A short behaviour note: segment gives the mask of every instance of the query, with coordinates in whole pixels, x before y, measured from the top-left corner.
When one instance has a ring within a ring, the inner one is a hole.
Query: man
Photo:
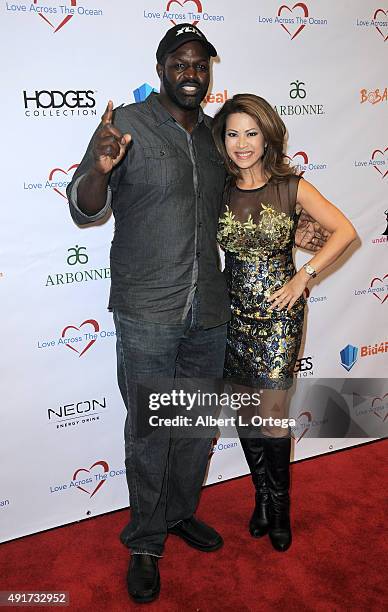
[[[211,119],[203,114],[200,104],[207,92],[210,78],[210,58],[218,54],[198,28],[183,23],[168,30],[157,49],[157,72],[161,81],[160,94],[152,93],[145,102],[115,109],[110,101],[68,190],[71,213],[77,224],[90,223],[103,217],[111,206],[115,217],[115,230],[111,251],[111,289],[109,307],[113,312],[116,329],[118,381],[127,411],[125,430],[126,471],[130,496],[131,520],[121,535],[121,540],[132,552],[127,578],[128,592],[136,602],[149,602],[157,597],[160,587],[158,564],[168,532],[181,537],[190,545],[202,551],[215,551],[223,545],[222,536],[194,516],[207,465],[210,443],[208,438],[191,439],[144,436],[138,430],[140,405],[137,400],[136,385],[152,378],[222,378],[229,305],[225,282],[220,270],[216,241],[216,232],[225,179],[225,173],[211,135]]]

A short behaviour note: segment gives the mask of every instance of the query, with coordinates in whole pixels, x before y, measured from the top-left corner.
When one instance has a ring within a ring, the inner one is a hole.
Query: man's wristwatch
[[[315,278],[317,275],[316,270],[308,263],[307,263],[303,265],[303,267],[304,269],[311,278]]]

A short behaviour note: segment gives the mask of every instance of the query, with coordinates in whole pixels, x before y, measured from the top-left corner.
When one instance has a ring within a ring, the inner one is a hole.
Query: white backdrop
[[[216,63],[205,111],[212,115],[223,101],[237,92],[257,92],[275,105],[289,128],[289,156],[305,170],[305,176],[348,215],[360,233],[361,245],[350,258],[344,258],[334,275],[322,275],[311,289],[305,342],[301,352],[298,376],[309,381],[319,378],[385,378],[388,364],[387,310],[388,306],[387,236],[388,182],[387,88],[388,12],[377,0],[311,0],[281,5],[281,1],[181,0],[114,1],[94,0],[45,0],[1,2],[1,54],[3,66],[2,123],[3,157],[0,280],[2,349],[1,353],[0,542],[128,505],[125,479],[122,432],[125,413],[115,380],[115,341],[112,317],[106,308],[109,285],[109,248],[113,228],[112,221],[81,229],[71,222],[64,190],[110,97],[117,104],[134,102],[159,85],[155,69],[155,48],[172,22],[197,22],[220,53]],[[312,437],[326,418],[318,404],[306,398],[306,389],[301,384],[291,406],[298,423],[295,433],[294,460],[361,442],[359,436],[349,439]],[[248,472],[237,439],[220,438],[209,466],[208,484]],[[355,422],[375,422],[376,432],[388,413],[388,385],[357,410],[349,405]],[[348,345],[358,348],[357,359],[349,370],[341,366],[340,351]],[[307,253],[297,253],[298,266],[308,259]]]

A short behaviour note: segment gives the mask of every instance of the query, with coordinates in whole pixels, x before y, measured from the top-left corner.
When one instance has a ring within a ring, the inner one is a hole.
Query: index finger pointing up
[[[105,111],[101,119],[103,125],[111,124],[112,123],[113,113],[113,101],[109,100]]]

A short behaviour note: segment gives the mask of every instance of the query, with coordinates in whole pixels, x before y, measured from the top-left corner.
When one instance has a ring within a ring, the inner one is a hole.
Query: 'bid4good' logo
[[[350,371],[357,361],[359,354],[359,350],[356,346],[348,344],[347,346],[343,348],[340,352],[340,356],[341,364],[347,371]],[[380,354],[384,354],[388,353],[388,341],[384,341],[386,342],[375,343],[375,345],[365,345],[360,347],[360,357],[369,357],[374,356]]]

